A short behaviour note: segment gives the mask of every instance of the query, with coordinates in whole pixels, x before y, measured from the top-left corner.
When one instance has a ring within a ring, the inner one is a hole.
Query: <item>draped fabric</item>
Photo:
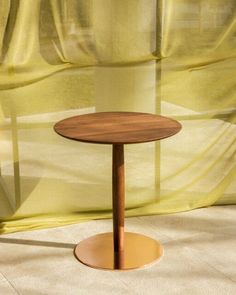
[[[184,127],[180,133],[162,142],[125,146],[126,170],[126,216],[160,214],[178,212],[216,204],[236,204],[235,126],[236,116],[235,108],[236,94],[236,4],[234,0],[118,0],[0,0],[0,177],[0,233],[63,225],[86,220],[111,217],[111,146],[91,145],[67,140],[54,133],[53,126],[58,120],[74,115],[99,111],[137,111],[161,114],[179,120]]]

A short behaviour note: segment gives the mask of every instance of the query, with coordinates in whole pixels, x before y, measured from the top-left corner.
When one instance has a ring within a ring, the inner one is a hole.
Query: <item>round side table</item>
[[[180,131],[181,127],[180,123],[172,119],[152,114],[131,112],[102,112],[96,113],[81,115],[65,119],[55,124],[54,129],[59,135],[73,140],[91,143],[102,144],[111,144],[113,149],[112,160],[112,193],[113,215],[113,233],[105,233],[96,235],[82,241],[75,248],[74,253],[77,259],[84,264],[94,268],[117,270],[135,269],[146,265],[160,258],[163,254],[163,249],[159,242],[149,237],[140,234],[128,232],[124,232],[125,191],[124,170],[124,144],[130,144],[154,141],[169,137]]]

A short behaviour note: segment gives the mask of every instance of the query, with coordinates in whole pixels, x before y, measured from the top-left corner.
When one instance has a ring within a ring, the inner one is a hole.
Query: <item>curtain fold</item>
[[[39,40],[39,24],[41,0],[22,0],[18,1],[3,0],[4,3],[8,3],[8,5],[4,4],[3,7],[2,13],[7,14],[7,10],[10,6],[12,10],[17,10],[16,15],[13,14],[9,14],[7,24],[4,31],[1,32],[0,39],[4,40],[4,33],[7,34],[7,30],[11,31],[11,34],[8,38],[8,44],[6,44],[7,49],[4,57],[2,58],[2,62],[0,70],[0,89],[9,89],[23,86],[35,82],[48,76],[55,72],[66,68],[67,64],[50,66],[45,59],[41,56]]]
[[[93,41],[93,37],[89,30],[91,26],[91,10],[92,1],[66,1],[50,0],[53,18],[55,25],[61,50],[56,46],[56,43],[54,43],[55,48],[62,62],[66,62],[80,66],[87,65],[95,65],[96,61],[95,54],[96,56],[95,47]]]
[[[74,115],[98,111],[141,111],[165,115],[179,120],[183,126],[182,131],[174,137],[158,142],[125,147],[126,167],[126,216],[173,213],[216,204],[236,204],[236,167],[235,163],[236,137],[236,114],[235,110],[236,92],[236,5],[234,0],[171,0],[165,1],[157,0],[0,0],[0,175],[0,233],[4,233],[55,226],[93,219],[111,217],[111,147],[72,142],[54,134],[53,126],[58,120]]]
[[[0,60],[2,60],[3,50],[3,42],[6,28],[9,15],[10,9],[10,1],[3,1],[2,6],[0,12]]]

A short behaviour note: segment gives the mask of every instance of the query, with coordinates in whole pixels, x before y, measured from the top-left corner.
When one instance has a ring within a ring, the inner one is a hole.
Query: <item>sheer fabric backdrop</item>
[[[0,0],[0,166],[0,234],[17,231],[55,226],[93,219],[111,217],[111,147],[74,142],[61,138],[53,132],[53,126],[56,121],[73,115],[97,111],[140,111],[160,114],[179,119],[184,129],[174,137],[155,143],[126,146],[126,216],[172,213],[215,204],[236,204],[235,126],[236,76],[236,4],[234,0],[167,0],[5,0]]]

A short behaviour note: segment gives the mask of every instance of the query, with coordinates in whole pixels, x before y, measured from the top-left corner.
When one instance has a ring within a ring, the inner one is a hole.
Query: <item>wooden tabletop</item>
[[[154,141],[169,137],[179,132],[181,128],[181,124],[175,120],[165,117],[148,113],[126,112],[101,112],[97,113],[87,114],[68,118],[61,121],[55,124],[54,129],[61,136],[74,140],[85,142],[104,144],[130,144]]]

